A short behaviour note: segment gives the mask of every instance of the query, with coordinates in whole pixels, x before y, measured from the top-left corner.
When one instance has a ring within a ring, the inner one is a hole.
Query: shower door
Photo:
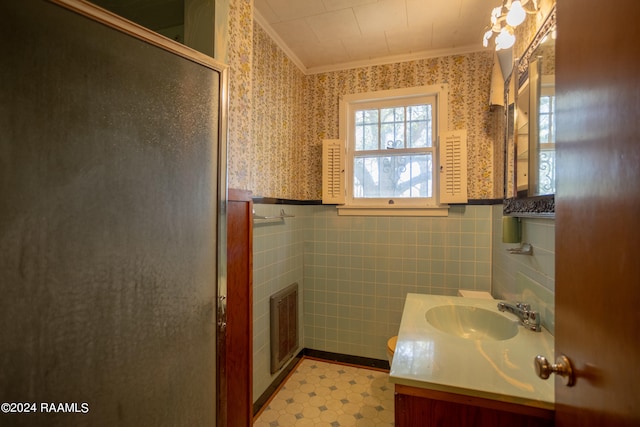
[[[214,426],[216,422],[216,327],[219,229],[219,205],[224,199],[223,163],[224,131],[224,70],[200,60],[195,61],[50,2],[30,0],[0,2],[0,48],[3,56],[0,68],[0,368],[0,401],[14,404],[0,415],[0,425],[97,426]]]

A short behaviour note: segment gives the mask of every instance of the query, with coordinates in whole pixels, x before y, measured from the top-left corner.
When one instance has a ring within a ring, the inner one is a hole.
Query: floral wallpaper
[[[254,177],[253,171],[255,160],[250,149],[253,139],[251,122],[253,93],[252,88],[253,28],[253,0],[231,0],[229,6],[228,30],[229,34],[227,50],[229,70],[229,101],[227,162],[229,187],[234,188],[252,190]]]
[[[539,0],[539,10],[536,14],[529,15],[521,25],[517,27],[515,33],[516,37],[516,41],[513,48],[513,58],[519,58],[524,53],[535,36],[538,30],[542,25],[556,2],[555,0]]]
[[[470,199],[501,198],[502,183],[496,184],[494,171],[496,160],[500,161],[497,167],[502,169],[502,159],[493,159],[500,150],[495,148],[497,126],[495,116],[489,110],[489,95],[493,55],[489,50],[467,54],[373,66],[305,76],[286,56],[259,25],[250,24],[252,5],[251,0],[231,0],[229,25],[230,99],[228,162],[229,186],[251,190],[257,196],[302,200],[321,200],[321,143],[324,138],[338,138],[338,105],[341,95],[371,91],[447,83],[449,87],[448,129],[468,129],[468,190]]]
[[[490,51],[374,66],[307,76],[307,125],[304,129],[305,137],[305,192],[309,199],[321,199],[321,139],[338,137],[338,106],[341,95],[381,90],[447,83],[449,88],[448,126],[450,130],[467,129],[468,137],[468,186],[469,198],[478,199],[493,198],[493,125],[489,111],[489,93],[493,56]]]
[[[255,195],[300,200],[309,199],[302,183],[305,178],[304,173],[306,161],[302,159],[303,148],[305,144],[303,137],[303,130],[305,126],[305,99],[304,86],[305,76],[260,27],[254,23],[253,80],[253,108],[250,122],[253,127],[253,140],[251,146],[244,149],[251,149],[255,161],[252,166],[256,177],[252,190]]]

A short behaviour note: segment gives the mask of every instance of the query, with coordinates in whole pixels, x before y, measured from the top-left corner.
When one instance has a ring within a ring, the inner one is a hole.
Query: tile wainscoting
[[[294,282],[300,285],[299,311],[300,347],[323,351],[386,360],[386,342],[389,337],[397,334],[406,294],[411,292],[454,296],[459,288],[490,291],[498,298],[512,299],[526,296],[531,292],[551,306],[544,306],[546,317],[552,319],[555,265],[555,224],[553,219],[523,219],[523,238],[534,246],[534,256],[510,255],[501,240],[502,205],[453,206],[448,218],[339,217],[334,206],[266,204],[255,203],[256,213],[264,216],[278,215],[282,209],[295,217],[274,223],[256,223],[254,227],[254,398],[261,396],[279,374],[270,374],[269,329],[269,296]],[[532,283],[535,290],[524,289]]]

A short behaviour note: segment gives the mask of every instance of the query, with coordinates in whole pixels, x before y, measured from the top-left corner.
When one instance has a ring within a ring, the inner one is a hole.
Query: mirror
[[[529,195],[533,196],[555,194],[555,135],[556,131],[555,120],[556,115],[555,100],[555,28],[551,28],[548,34],[542,39],[539,46],[533,53],[529,61],[529,111],[533,111],[536,119],[529,122],[529,142],[532,147],[528,165],[529,177]]]
[[[505,198],[504,215],[520,216],[554,217],[555,168],[555,6],[520,59],[515,62],[512,73],[505,83],[506,127]]]
[[[520,195],[523,197],[530,195],[529,190],[529,176],[530,146],[534,146],[533,141],[530,145],[530,123],[529,117],[530,105],[530,84],[528,80],[520,87],[515,89],[515,108],[514,112],[515,132],[514,138],[515,162],[515,171],[516,195]],[[530,121],[535,123],[535,117]]]

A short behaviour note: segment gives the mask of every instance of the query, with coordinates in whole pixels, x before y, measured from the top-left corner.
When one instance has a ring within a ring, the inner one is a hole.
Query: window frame
[[[345,141],[345,203],[337,207],[340,215],[377,215],[410,216],[446,216],[448,212],[448,205],[439,203],[439,166],[440,162],[439,139],[440,135],[447,130],[448,116],[448,85],[442,84],[399,89],[395,89],[345,95],[340,99],[339,108],[339,129],[340,139]],[[432,198],[354,198],[354,183],[353,170],[356,153],[354,140],[355,130],[355,124],[354,115],[356,110],[361,110],[364,105],[377,103],[383,106],[392,104],[397,106],[399,100],[401,105],[410,105],[412,99],[426,99],[433,98],[432,147],[422,152],[431,152],[432,158]]]

